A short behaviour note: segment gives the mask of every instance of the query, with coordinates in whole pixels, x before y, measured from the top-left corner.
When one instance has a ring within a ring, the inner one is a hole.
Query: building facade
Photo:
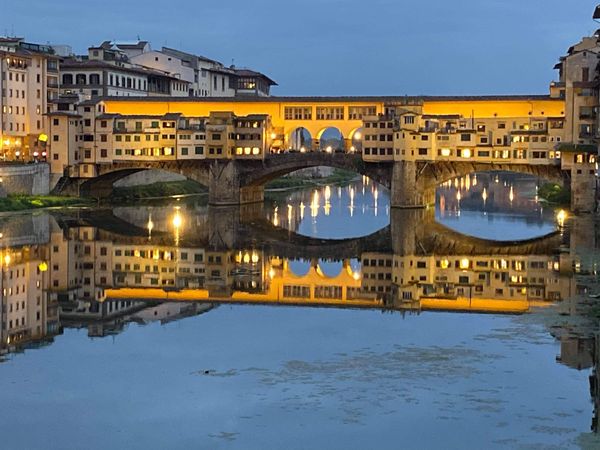
[[[42,158],[45,151],[47,123],[46,113],[49,112],[51,102],[59,96],[59,60],[50,46],[30,43],[21,38],[0,38],[0,160],[29,160]]]

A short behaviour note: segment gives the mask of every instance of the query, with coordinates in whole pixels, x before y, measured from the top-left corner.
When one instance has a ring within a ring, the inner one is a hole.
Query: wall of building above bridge
[[[538,116],[556,117],[564,115],[564,102],[545,96],[484,96],[480,97],[288,97],[273,97],[261,99],[229,98],[218,99],[172,98],[108,98],[104,100],[106,113],[135,114],[163,115],[169,113],[181,113],[186,116],[209,116],[212,111],[230,111],[239,116],[254,114],[265,114],[270,115],[273,127],[279,128],[286,134],[299,127],[305,127],[314,138],[325,128],[330,126],[338,128],[345,138],[350,139],[354,131],[362,126],[362,119],[350,119],[349,107],[375,107],[376,114],[385,113],[386,107],[393,106],[417,108],[422,108],[422,113],[439,115],[452,114],[459,114],[465,117],[488,118],[494,117],[503,118]],[[343,119],[318,119],[316,108],[320,106],[331,107],[336,106],[344,108]],[[285,107],[311,107],[311,119],[285,119]]]

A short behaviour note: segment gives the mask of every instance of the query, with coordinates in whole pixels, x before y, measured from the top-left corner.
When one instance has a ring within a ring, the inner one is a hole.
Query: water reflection
[[[103,320],[126,314],[137,313],[151,302],[203,301],[208,302],[240,302],[377,308],[400,311],[445,310],[500,312],[525,312],[531,307],[567,298],[573,294],[571,256],[555,252],[570,235],[554,234],[520,243],[504,244],[465,236],[447,229],[435,221],[432,210],[409,211],[395,210],[390,214],[390,225],[362,238],[330,240],[308,237],[279,228],[265,218],[260,205],[243,208],[184,210],[180,206],[153,208],[118,208],[113,211],[82,211],[75,214],[61,213],[35,217],[37,229],[31,223],[4,225],[2,257],[2,299],[6,316],[2,333],[2,347],[4,351],[57,334],[65,323]],[[34,220],[26,215],[20,221]],[[299,263],[305,269],[293,270]],[[20,245],[10,245],[11,239]]]
[[[581,250],[596,246],[588,218],[564,217],[560,233],[550,226],[551,233],[521,242],[501,242],[477,238],[453,231],[437,221],[434,210],[405,211],[388,209],[385,193],[372,185],[361,184],[344,187],[325,187],[298,194],[278,204],[219,209],[181,206],[117,208],[113,211],[84,211],[15,217],[0,223],[2,317],[0,333],[0,351],[5,354],[46,345],[67,329],[83,329],[91,338],[121,334],[129,324],[168,323],[207,312],[210,318],[221,304],[256,304],[367,309],[402,315],[434,311],[518,314],[559,304],[562,320],[545,325],[560,343],[559,363],[581,370],[597,366],[599,359],[596,337],[592,324],[582,333],[580,305],[595,291],[580,278],[597,279],[596,259]],[[365,216],[365,223],[381,217],[384,210],[384,220],[371,227],[363,237],[330,239],[302,232],[317,219],[317,231],[325,233],[340,228],[341,217]],[[463,192],[480,188],[496,200],[494,184],[506,189],[500,177],[485,180],[480,176],[462,181]],[[594,406],[592,429],[596,431],[600,397],[597,370],[589,380]],[[511,202],[509,187],[507,201],[519,208],[520,191],[515,183]],[[455,344],[453,355],[463,355],[460,342]],[[317,213],[303,215],[303,206]],[[333,216],[336,220],[330,224],[323,220]],[[461,189],[459,180],[450,188]],[[434,360],[444,358],[437,352]]]
[[[437,190],[437,208],[436,217],[438,221],[454,229],[460,229],[464,233],[489,239],[502,240],[519,240],[551,232],[556,226],[556,219],[554,210],[543,205],[537,195],[539,181],[533,177],[510,173],[479,173],[454,179],[444,183]]]
[[[365,234],[377,231],[389,224],[390,217],[389,194],[387,189],[365,178],[361,181],[352,182],[344,186],[333,186],[327,185],[307,190],[291,192],[279,195],[267,207],[267,218],[274,225],[305,235],[314,237],[340,239],[354,237],[358,228]]]

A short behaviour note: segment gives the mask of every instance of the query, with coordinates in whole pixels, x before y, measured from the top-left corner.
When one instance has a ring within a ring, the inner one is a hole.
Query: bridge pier
[[[588,170],[579,170],[583,173],[577,173],[577,170],[572,170],[570,183],[571,191],[571,209],[576,212],[592,212],[596,210],[596,195],[597,191],[596,180],[593,169]]]
[[[391,186],[391,206],[397,208],[422,208],[435,203],[435,188],[425,187],[423,182],[419,178],[418,168],[416,162],[406,161],[398,161],[393,164]]]
[[[264,187],[260,185],[241,186],[241,173],[238,162],[230,160],[228,161],[215,161],[211,164],[209,172],[209,204],[220,206],[235,205],[260,202],[264,202]]]

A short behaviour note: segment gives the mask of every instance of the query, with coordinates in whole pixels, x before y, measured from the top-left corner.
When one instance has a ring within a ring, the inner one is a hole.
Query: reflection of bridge
[[[401,210],[392,210],[388,226],[367,236],[347,239],[325,239],[309,237],[275,226],[264,218],[260,204],[241,210],[237,207],[221,208],[208,208],[203,226],[182,230],[176,234],[172,231],[153,228],[150,239],[147,225],[149,215],[143,219],[143,223],[133,224],[113,215],[110,210],[98,211],[80,211],[75,219],[59,213],[55,216],[67,226],[91,226],[98,229],[99,238],[117,243],[143,245],[150,243],[162,246],[174,246],[181,245],[219,250],[233,250],[241,248],[257,248],[269,255],[293,259],[322,259],[339,260],[356,258],[365,252],[408,254],[444,254],[483,255],[503,254],[508,255],[553,254],[561,243],[561,237],[556,233],[533,239],[517,241],[496,241],[464,235],[435,221],[433,209],[419,211]]]
[[[206,214],[176,209],[173,216],[133,214],[134,224],[106,213],[55,213],[57,225],[45,215],[37,218],[38,226],[45,219],[45,242],[23,247],[11,245],[3,249],[3,287],[7,293],[0,297],[7,326],[0,331],[0,350],[9,345],[22,346],[60,331],[58,310],[60,304],[60,319],[72,318],[84,322],[120,321],[120,317],[161,302],[228,302],[398,309],[432,309],[507,312],[522,312],[533,306],[569,297],[573,288],[570,254],[557,252],[563,238],[557,234],[522,242],[495,242],[462,236],[434,222],[430,210],[392,210],[391,225],[364,238],[339,240],[313,239],[275,227],[250,207],[242,210],[237,208],[209,208]],[[304,259],[309,270],[305,273],[293,273],[291,259]],[[19,243],[17,230],[9,224],[1,228],[7,238]],[[17,300],[26,306],[11,312],[7,304]],[[26,274],[24,279],[9,276],[15,270]],[[330,274],[331,264],[339,264],[339,274]],[[180,216],[178,228],[173,228],[173,219]],[[43,310],[37,321],[35,311]]]
[[[341,240],[324,240],[311,238],[278,228],[252,214],[243,213],[237,208],[210,208],[203,227],[193,227],[193,234],[183,229],[176,232],[154,229],[150,237],[147,229],[129,224],[117,218],[83,213],[76,221],[62,220],[71,229],[96,229],[96,240],[112,247],[112,282],[104,288],[107,298],[123,300],[186,301],[192,300],[376,307],[452,309],[516,312],[528,309],[531,305],[564,298],[571,284],[561,284],[565,273],[565,260],[556,253],[562,238],[557,234],[521,242],[498,242],[463,236],[446,228],[432,220],[432,211],[393,211],[390,226],[364,238]],[[323,274],[318,261],[324,259],[343,261],[340,275],[328,277]],[[312,261],[308,274],[299,276],[290,271],[287,259],[304,259]],[[363,270],[356,272],[350,268],[349,259],[359,259]],[[192,218],[185,216],[184,222],[193,222]]]

